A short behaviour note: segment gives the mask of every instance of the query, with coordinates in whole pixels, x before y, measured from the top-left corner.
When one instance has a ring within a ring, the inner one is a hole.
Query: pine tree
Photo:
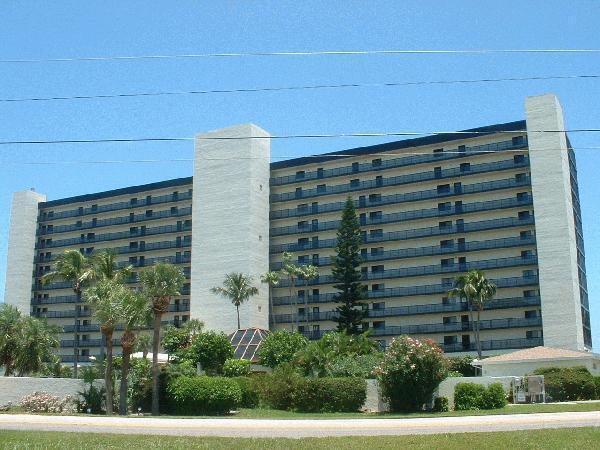
[[[336,283],[334,287],[340,291],[335,295],[334,301],[340,305],[335,309],[338,313],[338,331],[350,334],[361,334],[361,322],[365,315],[362,302],[366,297],[366,286],[361,283],[361,273],[359,269],[362,259],[360,254],[361,236],[360,226],[352,198],[348,197],[342,215],[342,220],[337,232],[336,254],[332,271],[332,275]]]

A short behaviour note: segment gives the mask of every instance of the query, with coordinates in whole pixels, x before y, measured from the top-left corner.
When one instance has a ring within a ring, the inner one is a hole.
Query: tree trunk
[[[237,318],[237,328],[238,330],[241,329],[240,322],[239,305],[240,304],[236,304]]]
[[[160,332],[162,312],[154,311],[154,318],[153,341],[152,373],[153,379],[152,387],[153,385],[152,394],[152,415],[156,416],[159,415],[159,381],[160,371],[158,363],[158,356],[160,341]]]
[[[129,351],[123,350],[122,361],[121,375],[119,397],[119,415],[127,415],[128,409],[128,375],[129,371],[130,355]]]
[[[113,382],[112,378],[113,364],[113,348],[112,337],[113,333],[112,330],[105,333],[107,351],[106,356],[105,381],[106,403],[106,415],[112,415],[113,411]]]
[[[477,322],[476,331],[477,339],[476,337],[477,343],[477,345],[478,359],[481,360],[482,356],[481,342],[480,337],[480,311],[478,308],[477,313]]]
[[[75,318],[74,321],[74,340],[73,347],[74,351],[73,368],[73,378],[78,379],[78,352],[79,348],[78,343],[79,345],[78,338],[79,338],[78,329],[79,308],[81,301],[81,297],[82,295],[81,290],[77,289],[76,292]]]

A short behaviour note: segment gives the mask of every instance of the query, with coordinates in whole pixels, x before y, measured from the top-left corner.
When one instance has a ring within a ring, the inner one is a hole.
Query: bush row
[[[220,377],[194,376],[180,376],[169,380],[167,388],[167,393],[169,397],[169,402],[174,413],[184,415],[213,414],[218,415],[227,414],[241,403],[242,399],[242,391],[238,383],[232,379]]]
[[[572,367],[564,368],[552,367],[538,369],[533,373],[537,375],[543,375],[544,379],[546,395],[553,401],[590,400],[600,396],[600,391],[597,392],[598,383],[586,367]]]
[[[482,385],[474,383],[459,383],[455,387],[454,400],[455,410],[473,410],[494,409],[503,408],[507,403],[506,394],[501,383],[494,383],[486,387]]]

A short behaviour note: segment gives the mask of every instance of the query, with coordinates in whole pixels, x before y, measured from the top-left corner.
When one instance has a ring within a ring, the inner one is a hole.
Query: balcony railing
[[[381,242],[407,240],[418,238],[434,236],[442,236],[463,233],[530,225],[534,224],[534,217],[531,215],[520,218],[516,217],[484,220],[484,221],[461,223],[446,226],[428,227],[375,234],[370,234],[363,237],[363,244]],[[276,244],[270,247],[270,253],[295,252],[299,252],[316,249],[331,248],[335,247],[337,241],[334,237],[330,239],[321,239],[295,243]]]
[[[497,350],[516,349],[529,348],[543,345],[543,338],[530,338],[526,339],[515,339],[493,340],[481,341],[483,351]],[[457,343],[451,344],[439,344],[442,349],[447,353],[456,352],[460,352],[477,351],[476,344],[472,342],[468,344]]]
[[[366,218],[360,221],[360,226],[370,226],[382,224],[394,223],[436,217],[445,217],[454,215],[496,210],[518,207],[530,206],[534,203],[530,195],[520,198],[511,198],[481,202],[472,203],[461,205],[451,205],[444,209],[434,208],[430,208],[382,215],[378,218]],[[276,236],[306,233],[311,233],[338,229],[341,221],[337,220],[314,224],[308,222],[304,225],[298,225],[272,228],[270,231],[270,236]]]
[[[378,171],[393,168],[409,166],[413,166],[419,164],[471,157],[475,154],[506,150],[511,149],[525,148],[527,145],[527,139],[524,135],[521,140],[515,143],[513,140],[476,146],[466,147],[462,153],[455,149],[440,153],[425,155],[415,155],[383,160],[379,164],[367,163],[360,163],[356,169],[351,166],[347,166],[324,170],[320,172],[314,171],[305,172],[300,176],[296,174],[271,178],[270,182],[271,186],[283,185],[297,182],[329,178],[373,171]]]
[[[521,266],[533,265],[537,264],[537,257],[532,255],[525,257],[513,257],[476,261],[472,261],[464,263],[455,263],[444,266],[439,264],[404,268],[382,270],[381,271],[362,273],[362,280],[372,280],[421,276],[465,272],[475,269],[483,270],[512,267]],[[321,285],[326,284],[331,284],[336,282],[331,275],[322,275],[306,283],[304,280],[298,279],[295,283],[296,287]],[[279,282],[278,287],[284,288],[289,286],[289,281],[284,279]]]
[[[49,243],[41,242],[36,243],[36,249],[61,247],[73,245],[83,245],[106,241],[122,239],[129,239],[146,236],[169,233],[174,233],[186,231],[191,231],[191,225],[186,226],[168,225],[167,226],[151,227],[144,230],[139,229],[135,232],[127,231],[98,234],[88,238],[87,236],[74,238],[55,240]],[[172,213],[169,211],[164,211],[159,215],[148,218],[149,219],[165,217],[178,217],[191,214],[191,208],[180,209],[178,213]],[[134,222],[125,221],[121,224],[128,224]]]
[[[191,192],[181,192],[176,196],[172,194],[152,197],[149,203],[145,198],[139,198],[135,204],[130,201],[124,202],[118,202],[104,205],[100,205],[95,209],[90,207],[82,209],[81,213],[79,209],[75,209],[57,212],[47,216],[43,221],[50,221],[52,220],[100,213],[124,209],[154,205],[171,202],[175,202],[185,200],[191,200],[192,196]]]
[[[364,200],[360,198],[354,201],[356,209],[367,208],[372,208],[386,205],[425,200],[444,198],[460,195],[465,195],[528,186],[530,185],[530,176],[525,176],[521,178],[511,178],[462,186],[457,186],[452,188],[448,191],[440,192],[436,189],[400,194],[383,195],[380,197],[373,197],[365,196]],[[333,212],[338,212],[343,210],[345,202],[334,202],[319,205],[297,208],[271,211],[270,216],[271,220]]]
[[[437,294],[447,293],[452,287],[452,282],[447,283],[391,288],[382,289],[375,291],[368,291],[368,298],[385,298]],[[492,280],[498,288],[502,288],[528,286],[538,285],[538,275],[531,276],[503,278]],[[272,301],[274,306],[296,304],[303,304],[305,301],[305,297],[299,296],[284,296],[282,297],[275,297]],[[332,303],[337,293],[326,293],[328,294],[312,295],[306,296],[306,300],[308,304],[319,303]]]
[[[439,313],[460,313],[469,311],[467,302],[456,302],[450,303],[439,303],[423,305],[416,305],[393,307],[367,310],[367,318],[373,318],[388,317],[409,316]],[[313,322],[322,321],[335,321],[338,316],[337,311],[325,311],[316,313],[300,314],[277,314],[273,316],[273,323]],[[540,306],[540,296],[532,296],[530,297],[519,297],[493,300],[485,303],[484,310],[491,310],[526,307]]]
[[[535,245],[536,241],[532,234],[530,237],[521,238],[521,237],[504,238],[482,241],[472,241],[462,244],[458,244],[453,241],[452,246],[442,247],[437,245],[424,247],[388,250],[376,253],[368,253],[362,254],[363,261],[368,262],[409,258],[452,254],[458,252],[463,253],[491,249],[518,247]],[[297,264],[301,265],[306,264],[311,264],[319,266],[327,266],[332,264],[332,257],[321,257],[317,259],[297,259]],[[279,270],[282,266],[281,262],[270,264],[271,270]]]

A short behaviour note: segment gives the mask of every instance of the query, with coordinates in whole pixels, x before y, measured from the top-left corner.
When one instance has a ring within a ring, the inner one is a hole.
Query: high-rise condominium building
[[[299,330],[314,339],[335,328],[335,291],[331,274],[336,234],[345,200],[350,196],[355,201],[363,236],[363,282],[368,286],[367,313],[362,326],[384,345],[402,333],[437,341],[447,353],[474,351],[473,324],[466,304],[448,294],[455,276],[479,268],[497,284],[497,294],[481,314],[481,340],[485,354],[543,345],[579,350],[592,347],[575,157],[566,135],[561,107],[553,94],[526,99],[526,120],[348,150],[270,163],[270,134],[253,125],[242,125],[199,135],[196,140],[194,176],[56,200],[30,190],[14,193],[10,230],[5,301],[63,328],[60,353],[65,361],[72,361],[74,345],[79,351],[81,361],[100,352],[101,336],[86,304],[79,304],[69,283],[59,282],[43,285],[40,280],[63,250],[76,249],[87,255],[109,247],[118,253],[119,264],[135,267],[130,286],[136,286],[136,274],[157,261],[169,261],[180,266],[188,279],[181,296],[174,299],[164,320],[177,325],[195,317],[203,321],[207,328],[231,332],[238,328],[235,309],[230,302],[210,292],[210,288],[221,284],[227,272],[242,272],[253,276],[260,293],[241,307],[242,327]],[[311,281],[297,280],[291,288],[285,278],[271,290],[260,284],[260,274],[281,268],[282,252],[291,252],[298,263],[318,265],[319,277]]]

